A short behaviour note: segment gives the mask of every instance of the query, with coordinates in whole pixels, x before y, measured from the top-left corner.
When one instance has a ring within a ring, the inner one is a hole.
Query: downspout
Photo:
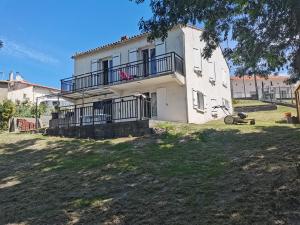
[[[186,116],[187,118],[186,119],[188,124],[190,121],[189,111],[188,102],[188,94],[187,81],[187,77],[186,60],[186,50],[185,45],[186,47],[185,33],[182,28],[180,28],[182,32],[183,36],[182,46],[183,48],[183,56],[184,64],[183,62],[184,67],[184,71],[185,79],[185,85],[184,85],[186,93]]]

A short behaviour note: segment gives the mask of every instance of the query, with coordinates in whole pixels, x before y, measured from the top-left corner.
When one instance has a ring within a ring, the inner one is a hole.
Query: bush
[[[8,123],[10,118],[11,118],[15,115],[16,107],[14,103],[10,100],[4,100],[2,104],[0,104],[0,129],[6,130],[8,127]]]

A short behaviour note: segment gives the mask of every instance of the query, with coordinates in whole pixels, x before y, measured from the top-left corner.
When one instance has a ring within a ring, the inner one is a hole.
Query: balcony
[[[144,85],[149,85],[153,84],[153,80],[149,78],[156,78],[156,83],[168,82],[169,81],[174,80],[180,84],[184,84],[184,65],[183,60],[179,55],[174,52],[160,55],[146,61],[142,60],[109,68],[104,70],[95,71],[79,75],[61,80],[61,90],[63,94],[75,97],[79,97],[81,92],[98,94],[102,93],[104,94],[117,92],[118,90],[133,87],[135,82],[141,83],[141,81],[152,80],[152,83],[147,81]],[[169,77],[161,78],[169,74]]]
[[[59,128],[78,127],[96,125],[102,126],[103,124],[112,123],[128,122],[133,121],[148,120],[151,116],[151,106],[150,99],[142,95],[138,95],[134,96],[133,95],[120,98],[108,99],[100,101],[83,104],[79,104],[75,105],[60,107],[56,113],[52,113],[52,118],[50,121],[50,128]]]

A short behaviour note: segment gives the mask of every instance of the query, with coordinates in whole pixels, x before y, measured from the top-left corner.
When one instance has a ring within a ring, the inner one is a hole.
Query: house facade
[[[287,76],[274,76],[270,75],[266,80],[266,78],[257,76],[256,83],[257,81],[258,97],[260,99],[289,99],[294,97],[294,86],[292,85],[286,84]],[[240,98],[256,98],[256,91],[255,80],[253,76],[246,76],[242,77],[231,77],[232,94],[233,98],[239,99]]]
[[[162,121],[170,121],[199,124],[225,116],[224,109],[213,107],[218,106],[225,106],[232,112],[229,68],[219,47],[215,50],[210,60],[206,60],[201,56],[205,44],[201,39],[202,30],[188,26],[175,28],[168,33],[168,37],[163,41],[159,39],[151,42],[147,41],[147,34],[138,35],[130,38],[122,37],[120,41],[75,54],[72,58],[74,59],[74,76],[61,80],[61,91],[63,96],[74,103],[73,107],[61,108],[59,118],[75,125],[86,125],[109,122],[129,121],[144,118]]]
[[[12,71],[9,75],[9,79],[7,80],[0,81],[0,101],[2,101],[6,99],[10,100],[14,102],[22,102],[27,101],[33,103],[34,103],[40,98],[44,96],[53,95],[60,93],[60,90],[58,89],[45,86],[28,82],[28,81],[23,80],[20,75],[16,75],[15,77]],[[57,101],[57,98],[51,97],[42,99],[44,101]]]

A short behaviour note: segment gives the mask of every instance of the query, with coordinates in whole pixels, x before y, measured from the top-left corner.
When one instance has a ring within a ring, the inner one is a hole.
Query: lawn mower
[[[224,123],[228,125],[237,124],[246,124],[255,125],[255,119],[247,119],[248,115],[247,114],[243,112],[239,112],[231,115],[228,108],[225,106],[219,106],[221,105],[213,107],[213,108],[218,109],[216,108],[221,108],[224,112],[226,115],[224,119]]]

